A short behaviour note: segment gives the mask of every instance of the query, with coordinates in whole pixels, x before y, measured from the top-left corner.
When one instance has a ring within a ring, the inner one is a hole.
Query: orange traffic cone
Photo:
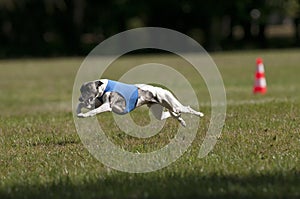
[[[253,93],[259,93],[263,94],[266,93],[267,89],[264,67],[262,58],[257,58],[256,61],[256,68],[255,81],[253,91]]]

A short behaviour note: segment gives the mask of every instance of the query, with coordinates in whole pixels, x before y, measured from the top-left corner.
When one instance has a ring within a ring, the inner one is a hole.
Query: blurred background
[[[85,56],[99,43],[109,37],[122,31],[138,27],[153,26],[174,29],[190,36],[196,40],[208,51],[234,50],[251,49],[285,48],[300,47],[300,0],[229,0],[225,1],[213,0],[208,1],[198,0],[153,0],[149,1],[131,0],[41,0],[0,0],[0,58],[19,57],[43,57],[66,56]]]

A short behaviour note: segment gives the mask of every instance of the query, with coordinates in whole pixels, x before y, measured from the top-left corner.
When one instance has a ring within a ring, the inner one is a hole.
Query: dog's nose
[[[79,101],[82,102],[83,102],[83,101],[82,97],[79,97]]]

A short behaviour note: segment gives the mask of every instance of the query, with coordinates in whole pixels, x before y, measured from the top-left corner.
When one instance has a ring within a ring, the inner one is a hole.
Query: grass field
[[[116,171],[106,167],[89,154],[81,142],[76,132],[71,111],[71,101],[74,78],[83,58],[0,60],[0,67],[0,198],[164,198],[300,198],[300,192],[300,71],[300,50],[279,50],[273,51],[230,52],[212,54],[212,58],[218,66],[224,80],[228,101],[226,122],[222,134],[214,148],[207,156],[201,159],[197,158],[198,152],[209,123],[210,115],[209,96],[205,85],[195,84],[201,108],[206,115],[200,122],[198,133],[192,145],[184,155],[168,167],[152,173],[132,174]],[[122,74],[122,70],[140,63],[158,62],[170,65],[178,69],[194,82],[199,78],[177,57],[165,55],[141,56],[122,58],[106,75],[112,78],[117,78]],[[143,150],[143,146],[158,143],[158,147],[164,146],[179,124],[173,119],[168,119],[166,128],[149,142],[145,140],[134,140],[116,129],[108,134],[113,140],[129,150]],[[264,96],[252,94],[255,68],[255,60],[258,56],[264,59],[268,89],[268,93]],[[137,123],[147,122],[145,110],[134,111],[133,116]],[[99,119],[111,120],[111,114],[103,114]],[[112,124],[107,122],[107,128],[115,129]]]

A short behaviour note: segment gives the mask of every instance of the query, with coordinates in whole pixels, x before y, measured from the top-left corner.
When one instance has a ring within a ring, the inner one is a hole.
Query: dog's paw
[[[198,112],[198,116],[201,117],[205,116],[204,115],[202,112]]]
[[[82,118],[92,117],[97,114],[93,113],[94,112],[88,112],[86,113],[81,113],[77,114],[77,117]]]
[[[77,117],[80,118],[84,118],[88,117],[87,114],[83,113],[81,113],[77,114]]]
[[[181,117],[179,118],[178,119],[180,123],[183,127],[186,127],[186,123]]]
[[[183,119],[181,122],[180,120],[181,125],[184,127],[186,127],[186,123]]]

